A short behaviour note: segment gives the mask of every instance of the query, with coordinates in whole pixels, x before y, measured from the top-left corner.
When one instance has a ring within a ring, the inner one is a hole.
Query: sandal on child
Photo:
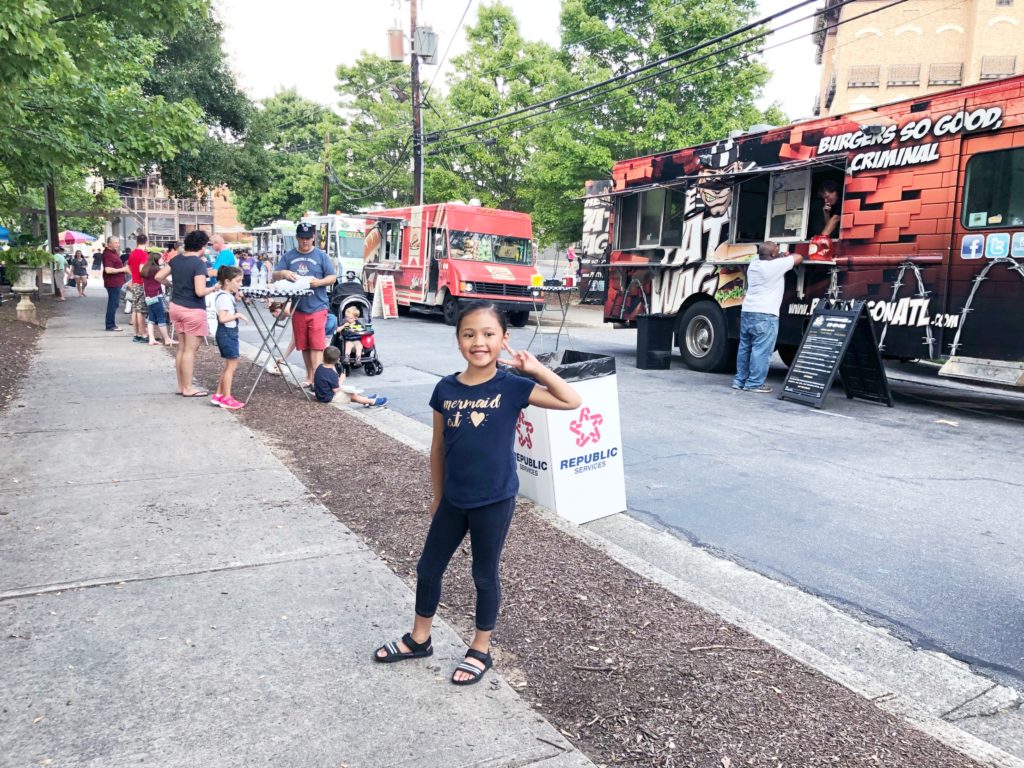
[[[466,653],[466,658],[472,658],[484,664],[482,669],[466,661],[461,662],[456,668],[452,675],[451,681],[454,685],[463,686],[475,684],[480,681],[486,671],[492,667],[493,661],[490,653],[484,653],[470,647]],[[473,676],[464,680],[457,680],[454,675],[460,671]]]
[[[391,663],[403,660],[430,657],[433,653],[430,636],[422,643],[415,642],[409,632],[400,639],[410,651],[406,652],[401,651],[397,642],[389,642],[377,649],[373,655],[373,660],[380,663]],[[382,649],[386,655],[382,656],[377,655]]]

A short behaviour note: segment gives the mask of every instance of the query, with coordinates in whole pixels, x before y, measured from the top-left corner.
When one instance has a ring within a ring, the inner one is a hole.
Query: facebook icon
[[[961,250],[961,258],[966,259],[977,259],[981,258],[984,252],[984,235],[967,235],[963,238]]]

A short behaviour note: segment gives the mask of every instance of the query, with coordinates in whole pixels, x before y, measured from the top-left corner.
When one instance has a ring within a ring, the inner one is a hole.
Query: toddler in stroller
[[[331,340],[331,345],[337,347],[341,352],[341,358],[336,367],[339,373],[348,373],[357,368],[361,368],[367,375],[375,375],[383,372],[383,366],[378,357],[374,339],[373,327],[364,319],[364,315],[368,315],[372,306],[363,294],[351,294],[341,297],[338,303],[338,327]]]

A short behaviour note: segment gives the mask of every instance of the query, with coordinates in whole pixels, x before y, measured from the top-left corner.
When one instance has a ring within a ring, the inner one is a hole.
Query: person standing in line
[[[241,263],[241,267],[243,271],[243,278],[242,287],[251,287],[253,270],[256,262],[252,255],[248,250],[244,250],[241,254],[242,258]]]
[[[213,278],[211,282],[215,283],[221,267],[226,266],[237,266],[237,260],[232,250],[226,248],[224,239],[222,235],[216,234],[211,237],[210,244],[214,261],[208,274]]]
[[[136,241],[136,248],[132,250],[129,256],[127,265],[130,269],[131,281],[129,289],[132,306],[132,323],[134,330],[133,343],[147,343],[146,329],[147,311],[141,268],[147,263],[149,256],[144,247],[148,241],[146,234],[138,234]]]
[[[272,276],[273,281],[284,279],[291,281],[308,280],[309,287],[313,289],[313,295],[299,297],[292,316],[292,326],[295,348],[302,353],[305,369],[304,387],[311,387],[316,369],[320,366],[326,344],[325,333],[329,302],[326,287],[335,283],[337,278],[333,265],[325,252],[314,246],[315,227],[308,223],[300,223],[296,229],[297,247],[286,253],[277,264]]]
[[[95,251],[92,256],[92,263],[91,267],[96,276],[101,276],[102,264],[102,255],[103,249],[101,248]]]
[[[72,273],[75,280],[78,297],[85,297],[88,280],[88,272],[89,262],[83,254],[81,250],[77,250],[74,255],[72,262]]]
[[[170,338],[162,285],[154,279],[161,267],[161,256],[157,253],[150,253],[147,260],[140,270],[143,281],[144,300],[147,312],[148,345],[159,346],[160,342],[155,339],[155,331],[159,330],[165,346],[171,346],[177,343]]]
[[[170,305],[170,319],[174,324],[179,337],[176,355],[177,394],[187,397],[207,397],[209,393],[193,386],[192,379],[196,352],[201,341],[209,333],[205,297],[217,289],[207,286],[207,269],[203,254],[209,236],[201,230],[194,230],[185,237],[183,252],[157,272],[155,279],[166,286],[168,276],[172,278],[172,289]]]
[[[733,389],[765,393],[773,391],[765,383],[778,332],[780,306],[783,298],[786,273],[804,260],[800,254],[780,256],[778,245],[770,240],[759,246],[757,255],[747,268],[747,289],[742,303],[739,346],[737,357],[737,371],[732,384]]]
[[[430,464],[434,496],[432,519],[418,566],[413,629],[399,640],[384,644],[372,655],[375,662],[388,663],[432,655],[431,625],[440,600],[443,575],[454,552],[469,531],[471,537],[472,573],[476,588],[475,635],[464,660],[454,671],[450,681],[457,686],[476,684],[493,664],[488,645],[496,623],[501,594],[498,565],[515,506],[518,483],[513,445],[519,413],[528,405],[557,410],[575,410],[582,402],[576,390],[527,351],[513,351],[508,344],[507,324],[503,314],[492,304],[476,303],[466,306],[457,320],[456,340],[468,367],[461,373],[448,375],[439,381],[429,402],[434,411]],[[524,377],[496,367],[503,348],[512,358],[503,360]]]
[[[52,271],[53,289],[57,301],[65,301],[64,291],[65,283],[67,276],[67,269],[68,263],[62,247],[58,245],[54,250],[53,254],[54,260]]]
[[[128,267],[124,266],[118,251],[120,244],[119,237],[112,236],[107,238],[101,259],[103,282],[108,295],[106,309],[106,331],[121,331],[122,329],[116,325],[115,318],[120,299],[121,289],[130,270]]]
[[[219,379],[216,393],[211,396],[210,401],[212,405],[231,410],[237,410],[243,408],[245,404],[232,397],[233,376],[240,356],[238,332],[238,321],[247,322],[245,317],[238,310],[234,297],[241,290],[242,272],[240,268],[233,266],[222,266],[218,271],[217,289],[214,295],[214,306],[217,313],[218,324],[215,336],[221,356],[224,360],[224,369]]]

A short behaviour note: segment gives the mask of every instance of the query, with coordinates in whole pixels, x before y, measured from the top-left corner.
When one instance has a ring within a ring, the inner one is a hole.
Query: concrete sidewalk
[[[103,297],[67,300],[67,315],[51,321],[21,395],[0,418],[0,662],[0,766],[324,766],[584,766],[592,764],[492,672],[476,688],[458,689],[447,682],[465,647],[450,627],[438,622],[433,636],[436,656],[426,661],[377,666],[368,659],[374,647],[407,631],[414,597],[397,576],[319,503],[256,437],[227,412],[174,395],[173,359],[162,351],[102,330]]]

